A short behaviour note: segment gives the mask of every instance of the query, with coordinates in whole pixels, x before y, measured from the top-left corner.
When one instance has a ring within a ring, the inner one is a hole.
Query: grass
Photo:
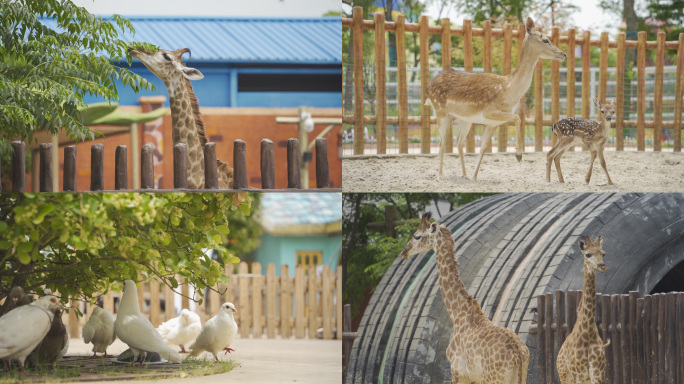
[[[144,366],[124,364],[118,365],[112,364],[109,360],[97,359],[90,360],[82,359],[74,360],[68,359],[59,361],[66,364],[58,364],[54,370],[48,366],[42,366],[27,370],[28,375],[21,375],[18,371],[18,367],[13,366],[13,371],[8,373],[0,370],[0,384],[11,383],[44,383],[75,382],[100,377],[104,380],[108,377],[125,376],[129,379],[156,380],[165,378],[205,376],[229,372],[240,364],[233,360],[216,362],[211,356],[203,359],[190,358],[186,359],[180,364],[165,364],[161,365],[151,364]],[[85,364],[74,364],[81,362]]]

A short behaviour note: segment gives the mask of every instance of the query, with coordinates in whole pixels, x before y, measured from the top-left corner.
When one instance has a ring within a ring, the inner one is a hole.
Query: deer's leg
[[[602,167],[606,175],[608,182],[609,185],[613,185],[613,183],[608,173],[603,153],[603,149],[605,148],[601,144],[598,148],[598,156]]]
[[[457,144],[462,167],[462,175],[467,178],[466,167],[465,169],[464,152],[463,148],[465,141],[466,137],[469,131],[472,127],[472,123],[461,120],[458,120],[459,131],[457,140]]]
[[[597,155],[597,150],[593,144],[589,141],[585,141],[585,143],[588,147],[589,148],[591,153],[590,164],[588,172],[585,178],[586,183],[589,183],[592,174],[594,161]]]
[[[562,173],[560,164],[560,160],[561,158],[573,144],[572,140],[567,146],[566,146],[555,156],[554,161],[557,172],[558,178],[559,178],[559,182],[564,183],[564,179]]]
[[[478,162],[473,176],[473,180],[477,180],[477,177],[479,170],[487,145],[487,144],[493,133],[493,131],[495,127],[493,126],[489,126],[489,125],[485,127],[485,131],[483,137],[483,141],[481,145],[480,154]]]
[[[442,116],[438,116],[439,127],[440,139],[439,156],[440,160],[439,177],[442,177],[443,173],[443,156],[446,148],[446,144],[447,130],[451,128],[451,119],[447,114]]]
[[[550,179],[551,165],[554,161],[555,157],[559,154],[559,149],[561,140],[559,139],[558,139],[555,144],[548,153],[547,155],[546,174],[546,181],[550,183]]]
[[[494,109],[487,109],[483,111],[483,117],[489,120],[493,120],[501,123],[496,125],[498,125],[509,122],[514,122],[516,126],[517,130],[516,157],[516,159],[520,162],[522,158],[522,153],[524,150],[524,130],[521,124],[520,117],[516,114],[508,112],[498,110]]]

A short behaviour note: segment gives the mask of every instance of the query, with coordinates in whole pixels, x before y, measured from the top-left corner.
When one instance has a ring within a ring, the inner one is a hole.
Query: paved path
[[[287,383],[310,384],[340,383],[342,379],[341,354],[341,341],[336,340],[282,339],[267,339],[238,339],[231,345],[236,351],[226,356],[220,355],[220,359],[232,359],[238,362],[240,366],[227,373],[201,377],[202,383],[219,383],[224,384],[228,382],[249,383]],[[84,345],[83,339],[71,339],[68,355],[91,355],[92,345]],[[107,352],[116,355],[125,350],[127,346],[117,339]],[[193,378],[177,378],[156,381],[165,384],[185,384],[193,382]],[[150,384],[149,380],[143,381],[128,381],[125,383],[139,383]]]

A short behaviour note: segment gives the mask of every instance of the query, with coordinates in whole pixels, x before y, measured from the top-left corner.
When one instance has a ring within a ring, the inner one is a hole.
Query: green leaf
[[[224,225],[219,225],[213,228],[221,233],[221,234],[226,235],[230,234],[230,230],[228,226]]]
[[[17,252],[17,257],[20,262],[21,263],[25,265],[29,264],[31,260],[31,256],[30,254],[26,252],[20,251],[21,252]]]

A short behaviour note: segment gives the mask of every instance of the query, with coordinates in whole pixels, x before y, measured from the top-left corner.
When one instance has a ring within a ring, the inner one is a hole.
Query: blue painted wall
[[[265,266],[269,263],[274,263],[276,266],[276,274],[280,276],[280,265],[285,264],[290,265],[290,275],[294,277],[294,269],[296,265],[296,251],[318,250],[322,250],[322,265],[329,265],[334,272],[336,270],[342,239],[342,235],[298,236],[290,236],[286,237],[274,236],[264,232],[261,239],[261,246],[251,254],[251,259],[262,264],[262,270],[265,270]]]
[[[236,68],[227,64],[205,63],[194,63],[190,62],[185,64],[200,70],[204,76],[203,80],[192,81],[193,87],[201,107],[297,107],[301,106],[335,108],[340,108],[342,104],[342,92],[238,92],[237,73],[282,73],[283,75],[301,73],[320,74],[341,73],[341,69],[332,71],[328,68]],[[117,88],[119,93],[120,105],[139,105],[139,97],[165,95],[167,99],[164,105],[168,107],[168,91],[161,80],[138,61],[135,61],[130,70],[146,79],[157,88],[153,91],[146,90],[136,94],[130,87],[124,87],[121,82],[117,82]],[[89,103],[103,102],[102,98],[86,96],[84,102]]]

